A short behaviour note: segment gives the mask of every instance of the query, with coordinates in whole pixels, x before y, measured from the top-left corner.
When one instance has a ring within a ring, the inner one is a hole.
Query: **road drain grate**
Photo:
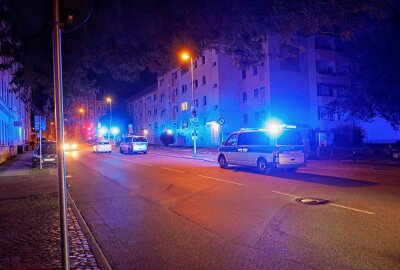
[[[330,201],[322,199],[316,198],[297,198],[296,201],[300,203],[312,205],[325,204],[329,202]]]

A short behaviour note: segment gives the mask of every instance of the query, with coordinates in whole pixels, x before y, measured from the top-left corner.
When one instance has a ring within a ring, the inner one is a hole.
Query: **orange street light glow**
[[[84,111],[85,110],[81,108],[80,110],[79,108],[79,112],[83,113]]]
[[[108,102],[111,102],[112,101],[110,97],[106,98],[107,103]]]
[[[184,61],[186,61],[190,59],[191,57],[189,53],[187,52],[182,52],[180,55],[181,59]]]

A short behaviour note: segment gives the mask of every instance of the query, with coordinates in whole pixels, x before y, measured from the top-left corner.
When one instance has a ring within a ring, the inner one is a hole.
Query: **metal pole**
[[[58,187],[59,198],[60,216],[61,249],[62,265],[62,269],[70,270],[69,256],[68,235],[67,200],[66,169],[65,158],[63,149],[64,139],[64,123],[63,96],[62,73],[61,42],[61,38],[59,6],[59,0],[53,0],[54,8],[54,16],[53,39],[53,64],[54,86],[54,99],[56,132],[57,154],[57,168],[59,184]]]
[[[109,140],[111,144],[111,136],[110,138],[111,133],[112,121],[112,113],[111,102],[112,102],[110,98],[110,120],[109,135]]]
[[[194,98],[194,74],[193,61],[192,57],[190,57],[191,75],[191,88],[192,98],[191,107],[191,111],[193,111],[195,105]],[[196,127],[195,125],[194,130],[196,135],[194,136],[193,137],[194,144],[193,145],[193,152],[195,158],[197,156],[196,141],[197,134],[196,130]]]
[[[42,169],[42,130],[41,123],[42,119],[41,121],[41,116],[39,116],[39,159],[40,163],[39,167],[41,171]]]

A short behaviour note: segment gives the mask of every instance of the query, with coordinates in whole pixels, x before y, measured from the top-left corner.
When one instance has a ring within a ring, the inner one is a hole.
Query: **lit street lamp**
[[[195,112],[194,111],[194,74],[193,63],[193,59],[189,52],[184,51],[180,53],[180,57],[182,61],[186,62],[189,60],[190,60],[191,80],[191,113]],[[194,153],[194,157],[196,157],[196,142],[197,136],[196,127],[195,127],[193,132],[192,137],[194,143],[193,148]],[[196,115],[192,115],[193,119],[195,116]]]
[[[84,116],[85,110],[82,108],[79,109],[80,116],[81,114],[80,121],[81,119],[80,124],[80,131],[78,140],[82,140],[83,136],[84,138],[82,128],[82,122],[84,122]]]
[[[111,137],[110,131],[111,133],[112,119],[112,108],[111,106],[112,100],[109,96],[108,98],[107,96],[106,101],[109,102],[110,110],[110,122],[108,132],[108,139],[111,143],[111,139],[110,135]]]

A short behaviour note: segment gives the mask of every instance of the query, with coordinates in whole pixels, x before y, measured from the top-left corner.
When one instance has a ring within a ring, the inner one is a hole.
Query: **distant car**
[[[99,141],[93,145],[93,153],[111,153],[112,151],[112,147],[109,141]]]
[[[120,153],[124,154],[125,153],[137,153],[141,152],[145,154],[147,154],[148,148],[148,142],[146,137],[144,136],[128,136],[130,137],[126,137],[121,141],[120,146]]]
[[[390,144],[388,147],[387,151],[387,155],[394,159],[399,160],[400,158],[400,141],[396,141],[394,144]]]
[[[32,163],[32,167],[34,168],[40,165],[40,161],[41,162],[43,166],[51,165],[52,166],[56,166],[57,164],[57,151],[56,142],[52,142],[46,141],[47,142],[42,142],[42,147],[41,151],[42,155],[40,159],[40,150],[39,145],[37,145],[33,152]]]
[[[73,142],[66,142],[68,143],[64,143],[63,147],[64,151],[74,151],[78,150],[78,144]]]

